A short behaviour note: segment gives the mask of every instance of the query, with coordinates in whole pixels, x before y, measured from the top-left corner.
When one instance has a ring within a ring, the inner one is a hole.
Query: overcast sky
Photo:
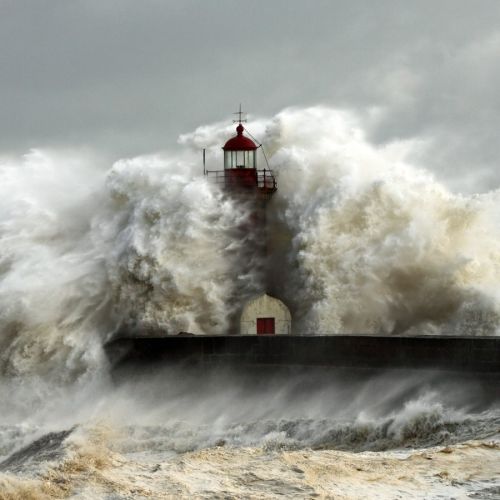
[[[178,134],[190,131],[201,124],[230,118],[240,102],[255,116],[269,116],[285,107],[321,104],[354,110],[364,116],[370,139],[377,143],[419,137],[431,143],[419,160],[458,191],[486,190],[500,185],[500,1],[496,0],[300,0],[212,0],[0,0],[0,152],[24,152],[33,147],[90,148],[111,158],[147,153],[174,147]]]

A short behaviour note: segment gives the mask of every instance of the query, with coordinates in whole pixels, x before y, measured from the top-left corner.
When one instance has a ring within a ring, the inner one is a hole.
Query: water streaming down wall
[[[415,144],[405,143],[375,146],[366,139],[359,121],[349,113],[319,108],[285,110],[272,119],[248,123],[253,134],[265,141],[272,166],[278,176],[279,189],[268,208],[270,247],[267,285],[251,265],[242,273],[239,264],[248,242],[235,228],[244,226],[247,211],[204,180],[198,150],[207,146],[209,161],[221,166],[220,146],[232,132],[232,127],[219,124],[203,127],[180,138],[184,152],[120,160],[108,171],[92,162],[41,151],[32,152],[18,162],[2,162],[0,235],[2,244],[0,297],[1,363],[4,374],[38,373],[66,380],[100,370],[103,365],[101,343],[122,323],[162,326],[167,332],[224,333],[236,308],[265,287],[291,307],[295,332],[350,333],[446,333],[477,335],[497,333],[499,321],[500,233],[496,223],[500,203],[498,191],[469,197],[452,194],[423,170],[407,164],[405,158]]]

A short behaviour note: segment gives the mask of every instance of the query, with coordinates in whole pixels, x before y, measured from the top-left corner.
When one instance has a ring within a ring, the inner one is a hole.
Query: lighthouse
[[[237,123],[236,134],[228,140],[223,147],[224,157],[224,170],[204,170],[210,180],[214,181],[234,196],[251,196],[264,201],[268,201],[277,189],[276,179],[268,165],[261,169],[258,168],[257,151],[262,145],[258,145],[249,137],[245,133],[243,114],[241,108],[236,114],[240,116],[233,122]]]
[[[205,170],[205,175],[220,186],[229,196],[244,203],[248,210],[248,221],[239,230],[252,243],[244,247],[247,255],[241,259],[241,273],[253,272],[261,277],[262,290],[242,306],[236,317],[231,322],[231,333],[238,333],[244,335],[278,335],[291,333],[291,314],[283,302],[267,294],[268,271],[266,266],[268,249],[267,248],[266,211],[268,202],[277,190],[277,182],[264,154],[265,165],[262,169],[258,167],[257,150],[263,146],[256,143],[245,129],[240,105],[236,122],[236,135],[228,139],[222,148],[224,153],[223,170]],[[256,262],[260,263],[259,268],[254,267]],[[253,269],[246,269],[251,264]]]

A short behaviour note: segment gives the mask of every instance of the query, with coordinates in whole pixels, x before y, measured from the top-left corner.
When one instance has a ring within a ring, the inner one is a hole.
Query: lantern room
[[[224,188],[228,192],[241,195],[257,195],[260,199],[269,200],[277,190],[276,180],[267,162],[267,158],[263,152],[267,168],[257,169],[257,150],[262,147],[244,134],[245,130],[243,124],[241,106],[240,111],[236,113],[240,117],[237,121],[236,135],[229,139],[222,148],[224,152],[224,170],[205,170],[205,149],[203,155],[204,173],[208,178]]]
[[[240,122],[236,129],[237,135],[227,141],[223,148],[224,152],[224,169],[244,168],[257,169],[256,158],[256,154],[257,146],[251,139],[243,135],[244,129],[243,125]]]

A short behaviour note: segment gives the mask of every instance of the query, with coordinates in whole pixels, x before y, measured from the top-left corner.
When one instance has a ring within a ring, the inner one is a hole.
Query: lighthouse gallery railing
[[[227,170],[208,171],[210,170],[205,171],[205,174],[210,181],[227,188],[253,187],[272,192],[277,191],[277,184],[276,179],[271,170],[267,169],[258,170],[256,169],[225,169]],[[240,175],[247,173],[251,175]]]

